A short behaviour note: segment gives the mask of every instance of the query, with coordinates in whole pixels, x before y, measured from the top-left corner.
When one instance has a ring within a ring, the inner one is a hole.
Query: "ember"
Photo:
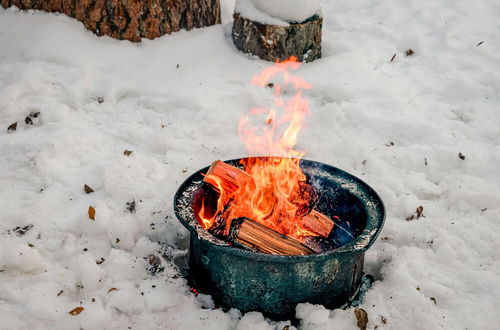
[[[312,208],[316,195],[314,189],[306,183],[306,177],[299,164],[304,152],[296,149],[298,133],[304,125],[306,115],[310,113],[307,101],[301,93],[312,86],[301,78],[291,74],[288,70],[296,70],[300,64],[292,56],[289,60],[278,62],[273,66],[265,69],[251,80],[253,84],[263,88],[271,86],[274,91],[275,99],[272,109],[254,108],[239,121],[239,134],[250,155],[266,156],[243,158],[240,163],[243,169],[235,167],[218,160],[214,162],[204,177],[204,182],[212,186],[218,195],[216,204],[212,209],[204,199],[197,215],[199,223],[214,235],[230,242],[233,219],[247,219],[237,226],[245,234],[245,241],[238,236],[237,241],[244,241],[243,245],[266,253],[277,254],[309,254],[314,252],[300,243],[308,237],[322,236],[327,238],[334,226],[332,219]],[[288,98],[283,91],[294,90],[294,95]]]

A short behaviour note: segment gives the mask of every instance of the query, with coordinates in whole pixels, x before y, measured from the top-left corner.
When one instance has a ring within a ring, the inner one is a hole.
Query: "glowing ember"
[[[255,108],[241,118],[239,125],[239,135],[251,156],[266,156],[264,157],[251,157],[241,161],[245,171],[234,168],[225,170],[226,163],[213,164],[204,181],[209,183],[220,193],[215,210],[208,210],[204,199],[198,214],[199,221],[206,230],[212,227],[219,213],[226,220],[224,230],[228,233],[232,219],[243,217],[251,219],[277,232],[290,237],[301,239],[307,236],[319,236],[316,232],[306,229],[301,220],[309,212],[312,189],[305,183],[306,177],[298,164],[305,153],[296,149],[297,138],[309,111],[308,102],[302,95],[302,91],[310,89],[311,85],[301,78],[293,75],[288,71],[297,69],[300,64],[293,57],[265,69],[252,79],[252,84],[263,88],[268,87],[273,88],[275,98],[274,105],[271,109]],[[290,90],[294,91],[292,96],[286,96]]]

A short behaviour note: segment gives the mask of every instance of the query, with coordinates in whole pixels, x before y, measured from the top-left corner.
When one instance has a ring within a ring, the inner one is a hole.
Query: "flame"
[[[225,191],[222,187],[222,185],[219,177],[212,175],[206,175],[205,180],[211,184],[215,188],[219,194],[217,201],[216,212],[212,213],[209,207],[206,207],[206,200],[204,197],[201,201],[201,205],[197,215],[198,215],[198,220],[204,229],[208,229],[212,227],[216,219],[217,214],[223,210],[225,206],[224,203],[227,200]]]
[[[303,127],[306,117],[310,112],[307,100],[303,97],[302,92],[311,88],[310,84],[303,79],[290,73],[290,70],[295,70],[301,65],[294,56],[282,62],[276,62],[274,66],[268,67],[252,79],[252,84],[263,88],[270,87],[274,92],[274,105],[271,109],[261,108],[253,108],[241,118],[239,125],[239,136],[251,156],[259,155],[264,157],[252,157],[241,160],[246,172],[251,174],[253,180],[247,183],[230,196],[231,200],[230,206],[225,215],[226,220],[225,229],[229,229],[231,218],[248,217],[284,235],[300,239],[306,236],[317,236],[317,234],[301,227],[300,220],[308,210],[311,197],[305,186],[306,177],[299,165],[304,152],[296,149],[298,134]],[[216,214],[224,210],[225,192],[215,176],[208,179],[220,193]],[[216,217],[205,217],[204,204],[198,214],[203,227],[207,229],[213,225]],[[279,79],[282,83],[270,83],[272,79]],[[291,97],[290,90],[294,93]]]

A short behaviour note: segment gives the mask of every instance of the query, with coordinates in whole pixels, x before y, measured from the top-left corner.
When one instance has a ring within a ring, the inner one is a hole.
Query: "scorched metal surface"
[[[312,185],[320,196],[314,208],[336,220],[334,229],[327,242],[336,248],[327,252],[304,256],[283,256],[259,253],[232,247],[223,241],[216,238],[201,227],[195,217],[194,202],[196,196],[203,192],[202,173],[206,173],[208,167],[200,170],[189,177],[179,188],[174,198],[174,208],[178,219],[191,232],[189,260],[190,276],[199,292],[211,294],[217,303],[226,307],[233,307],[243,311],[260,311],[273,318],[288,318],[294,316],[297,303],[306,302],[324,305],[330,308],[338,307],[349,301],[356,293],[359,288],[364,262],[364,254],[374,242],[382,228],[385,216],[384,206],[379,196],[366,183],[344,171],[329,165],[308,160],[302,160],[300,165],[307,177],[308,183]],[[225,162],[238,167],[240,159]]]

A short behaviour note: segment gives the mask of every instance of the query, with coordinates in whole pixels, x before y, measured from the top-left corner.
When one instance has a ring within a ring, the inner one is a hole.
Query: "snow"
[[[315,15],[320,13],[320,0],[275,0],[271,1],[267,0],[236,0],[235,12],[239,13],[245,18],[265,24],[286,26],[291,22],[302,22]]]
[[[277,17],[274,17],[258,9],[253,1],[254,0],[236,0],[234,9],[235,13],[241,14],[242,16],[255,22],[259,22],[263,24],[271,25],[284,26],[289,26],[289,23],[284,20]]]
[[[222,1],[223,25],[181,32],[138,44],[96,37],[76,21],[63,15],[0,9],[0,329],[247,329],[281,329],[290,322],[273,322],[256,313],[225,312],[215,308],[210,296],[194,295],[176,269],[188,245],[188,233],[173,216],[172,199],[178,185],[192,173],[215,159],[230,159],[245,155],[237,134],[237,123],[242,111],[272,100],[272,91],[250,86],[251,77],[270,64],[236,51],[229,35],[234,2]],[[340,0],[321,2],[324,19],[323,59],[302,66],[297,73],[314,86],[307,94],[313,112],[300,136],[300,147],[307,150],[307,158],[332,164],[362,178],[380,194],[388,212],[382,235],[366,255],[366,271],[377,279],[360,307],[368,312],[368,329],[494,329],[500,295],[500,220],[500,129],[500,94],[498,20],[500,9],[497,0],[394,2],[390,1]],[[321,306],[302,304],[296,307],[301,329],[357,328],[353,309],[330,311]],[[152,276],[147,258],[153,254],[160,258],[164,271]],[[425,218],[406,220],[422,204]],[[32,126],[24,123],[26,115],[40,111]],[[95,221],[88,220],[87,211],[90,204],[96,209]],[[79,305],[86,309],[75,317],[67,313]],[[125,210],[131,200],[136,199],[136,214]],[[12,229],[34,224],[23,236]],[[83,185],[89,184],[96,192],[85,195]],[[7,132],[8,125],[18,121],[17,131]],[[122,153],[126,149],[134,152],[128,157]],[[404,55],[411,47],[414,55]]]

